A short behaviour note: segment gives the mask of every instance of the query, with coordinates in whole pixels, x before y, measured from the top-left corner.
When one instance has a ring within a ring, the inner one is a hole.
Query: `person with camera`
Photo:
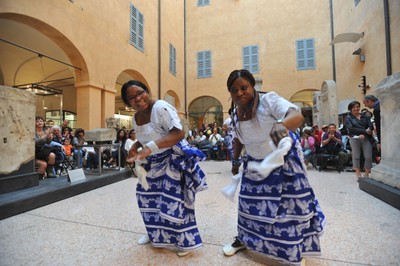
[[[321,152],[324,153],[324,152],[330,154],[338,155],[338,163],[337,167],[339,171],[343,171],[344,167],[344,164],[349,160],[350,154],[344,149],[342,141],[342,136],[340,132],[336,130],[336,124],[332,123],[328,125],[328,131],[323,134],[322,137],[322,145]],[[321,165],[326,165],[326,157],[325,159],[324,157],[320,159],[322,160]]]
[[[218,132],[218,128],[214,126],[212,134],[209,137],[209,141],[212,146],[213,153],[212,151],[211,156],[213,160],[214,160],[218,158],[219,145],[220,145],[222,141],[222,137],[221,136]]]

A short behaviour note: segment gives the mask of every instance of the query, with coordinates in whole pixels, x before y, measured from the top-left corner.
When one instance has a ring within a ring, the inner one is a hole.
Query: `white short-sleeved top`
[[[258,159],[264,159],[272,150],[269,143],[270,143],[271,139],[269,134],[272,127],[276,120],[283,119],[289,108],[291,107],[299,111],[300,108],[273,92],[269,92],[261,96],[259,105],[256,112],[256,116],[247,121],[238,121],[235,126],[236,137],[240,140],[241,143],[245,145],[246,152],[251,156]]]
[[[159,139],[167,135],[169,131],[173,128],[182,129],[182,126],[176,110],[174,107],[165,101],[161,100],[157,100],[153,105],[150,118],[150,122],[146,124],[139,126],[136,124],[135,117],[133,117],[132,124],[136,131],[136,136],[138,141],[143,145],[150,141],[154,141]],[[156,153],[161,153],[169,148],[163,148],[165,149],[161,149]]]

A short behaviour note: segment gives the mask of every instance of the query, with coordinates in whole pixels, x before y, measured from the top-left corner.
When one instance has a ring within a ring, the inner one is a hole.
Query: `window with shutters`
[[[296,41],[296,54],[297,66],[297,70],[303,70],[314,69],[316,68],[315,61],[315,56],[314,39],[302,39]]]
[[[130,6],[130,44],[137,48],[139,50],[143,52],[144,50],[144,17],[142,13],[131,3]]]
[[[198,0],[197,2],[197,6],[200,6],[198,7],[203,6],[208,6],[210,4],[210,0]]]
[[[202,51],[197,53],[197,77],[200,78],[209,78],[212,76],[211,59],[211,51]]]
[[[170,57],[169,55],[169,69],[170,73],[176,76],[176,49],[171,43],[169,46]]]
[[[259,73],[259,63],[258,46],[246,46],[242,48],[242,52],[243,68],[249,71],[253,74],[255,74]]]

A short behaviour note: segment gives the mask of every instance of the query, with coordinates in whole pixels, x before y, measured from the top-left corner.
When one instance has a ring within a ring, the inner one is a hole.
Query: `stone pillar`
[[[35,94],[27,91],[5,86],[0,86],[0,150],[2,154],[0,162],[0,194],[6,193],[39,185],[38,175],[34,170],[35,143],[34,142],[35,126],[36,98]]]
[[[318,122],[320,129],[324,123],[327,125],[331,123],[335,123],[337,126],[338,122],[338,111],[337,98],[336,85],[335,81],[331,80],[327,80],[322,84],[320,97],[321,113],[320,119]]]
[[[372,92],[380,99],[381,117],[381,163],[371,169],[371,178],[364,180],[360,183],[360,188],[388,203],[400,209],[400,133],[400,72],[383,79]]]

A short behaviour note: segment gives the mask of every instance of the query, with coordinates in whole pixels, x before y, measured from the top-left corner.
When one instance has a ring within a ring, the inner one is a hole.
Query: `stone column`
[[[373,195],[400,209],[400,133],[400,71],[382,80],[372,92],[380,99],[381,117],[381,163],[371,169],[371,178],[360,182],[360,188]]]

